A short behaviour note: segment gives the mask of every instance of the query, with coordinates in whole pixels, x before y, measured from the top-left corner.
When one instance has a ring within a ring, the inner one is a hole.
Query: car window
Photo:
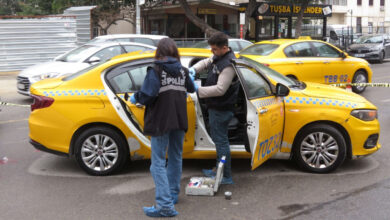
[[[120,46],[114,46],[110,47],[103,49],[99,51],[90,57],[96,57],[100,58],[100,61],[106,61],[111,58],[115,56],[120,55],[122,52]]]
[[[383,36],[362,36],[360,37],[356,40],[357,45],[358,44],[363,44],[378,43],[382,43],[383,41]]]
[[[235,52],[239,52],[240,51],[240,47],[237,41],[229,41],[229,47],[231,47],[231,49]]]
[[[239,41],[239,45],[240,44],[242,49],[243,49],[253,44],[251,42],[243,41]]]
[[[303,42],[299,43],[296,43],[289,46],[284,49],[284,52],[287,57],[313,57],[314,55],[310,45],[308,42]]]
[[[152,39],[144,38],[133,38],[133,41],[137,43],[142,43],[150,45],[155,45],[155,44]]]
[[[77,62],[81,59],[89,56],[89,54],[93,53],[94,50],[97,50],[98,47],[93,45],[83,45],[69,52],[62,56],[57,58],[56,61],[69,62]]]
[[[318,42],[313,42],[313,45],[317,52],[316,55],[319,57],[340,57],[340,55],[339,51],[332,47],[324,43]]]
[[[247,55],[255,55],[266,56],[270,54],[278,48],[280,46],[277,44],[255,44],[253,45],[248,47],[241,51],[240,54]]]
[[[147,67],[149,66],[142,66],[130,70],[129,73],[134,82],[133,88],[136,90],[140,90],[143,83],[146,75],[147,73]]]
[[[146,75],[147,73],[147,69],[148,65],[144,64],[145,65],[133,66],[126,66],[119,67],[111,71],[107,74],[107,79],[108,79],[110,83],[114,88],[115,93],[123,93],[132,92],[140,90],[143,83]]]
[[[137,51],[141,51],[152,50],[151,48],[143,47],[143,46],[127,45],[123,45],[127,53]]]
[[[246,92],[249,99],[257,98],[262,97],[269,96],[273,95],[269,84],[258,74],[253,70],[246,67],[238,67],[238,68],[241,73],[243,77]]]
[[[133,82],[132,82],[130,77],[128,73],[129,72],[123,72],[123,73],[116,76],[112,78],[112,80],[114,83],[117,89],[116,92],[118,93],[122,93],[129,92],[132,90],[133,86]]]

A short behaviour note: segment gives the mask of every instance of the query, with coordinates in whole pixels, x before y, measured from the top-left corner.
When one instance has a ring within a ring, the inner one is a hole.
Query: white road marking
[[[25,119],[12,120],[4,121],[0,121],[0,124],[14,123],[15,122],[26,121],[29,119],[27,118]]]
[[[383,102],[390,102],[390,99],[386,99],[384,100],[380,100]]]

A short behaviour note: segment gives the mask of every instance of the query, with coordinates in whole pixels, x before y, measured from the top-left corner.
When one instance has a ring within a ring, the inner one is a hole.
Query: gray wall
[[[35,18],[27,19],[0,19],[0,72],[9,71],[18,71],[35,64],[51,60],[57,56],[76,47],[77,46],[76,29],[76,21],[75,17],[56,16],[56,17]]]

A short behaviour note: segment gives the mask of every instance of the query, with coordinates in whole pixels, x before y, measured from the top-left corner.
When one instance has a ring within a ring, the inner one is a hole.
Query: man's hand
[[[133,104],[136,104],[137,101],[136,100],[134,94],[132,94],[130,98],[130,102]]]

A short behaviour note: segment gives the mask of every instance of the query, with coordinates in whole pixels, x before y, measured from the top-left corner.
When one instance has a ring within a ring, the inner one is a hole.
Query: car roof
[[[102,39],[107,39],[124,38],[134,38],[138,37],[145,38],[156,39],[160,39],[167,38],[167,36],[163,35],[156,35],[138,34],[112,34],[110,35],[106,35],[98,36],[95,38]]]
[[[269,40],[266,40],[254,43],[257,44],[273,44],[284,45],[293,43],[298,42],[321,42],[326,43],[323,41],[318,40],[302,39],[273,39]]]
[[[83,44],[86,45],[96,46],[100,48],[98,49],[110,46],[121,45],[128,45],[141,46],[146,47],[152,49],[156,49],[156,47],[151,45],[139,43],[131,42],[121,42],[110,41],[106,42],[94,42]]]

